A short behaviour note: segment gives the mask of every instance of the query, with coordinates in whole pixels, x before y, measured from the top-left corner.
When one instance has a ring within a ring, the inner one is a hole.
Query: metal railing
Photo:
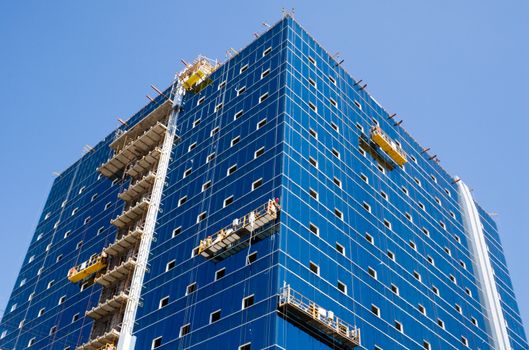
[[[97,264],[102,264],[103,268],[107,263],[107,257],[105,253],[100,253],[102,254],[94,254],[87,260],[71,268],[68,272],[68,277],[70,277]]]
[[[140,174],[136,180],[132,182],[128,188],[134,187],[136,185],[151,175],[156,176],[156,172],[152,170],[150,170],[142,174]]]
[[[144,132],[137,135],[137,136],[124,141],[123,145],[119,148],[115,150],[115,152],[114,156],[118,155],[120,153],[131,145],[143,136],[149,132],[155,127],[159,125],[161,125],[165,127],[167,127],[166,123],[163,123],[159,121],[158,121],[152,125],[145,128]]]
[[[229,237],[232,233],[236,232],[242,228],[249,226],[253,229],[259,227],[257,225],[259,220],[266,215],[270,215],[274,220],[281,209],[279,205],[275,200],[269,200],[267,203],[260,206],[254,210],[240,218],[235,219],[231,224],[223,228],[205,239],[200,241],[200,244],[197,249],[198,254]]]
[[[156,172],[152,170],[150,170],[140,175],[136,180],[132,181],[131,182],[127,188],[120,192],[118,196],[122,195],[125,193],[126,193],[138,184],[143,181],[147,178],[151,176],[157,177],[156,176]]]
[[[149,203],[151,199],[151,193],[149,193],[139,198],[134,202],[132,202],[126,206],[124,210],[121,214],[116,217],[118,217],[122,216],[124,214],[135,207],[142,204],[144,202],[145,202]]]
[[[131,160],[131,161],[126,167],[124,172],[126,173],[127,172],[131,169],[134,168],[135,165],[142,160],[148,158],[146,157],[152,156],[157,150],[160,154],[161,153],[161,149],[158,145],[157,147],[155,147],[147,153],[140,156],[133,157],[135,158]],[[153,168],[155,168],[156,162],[153,164]],[[113,157],[109,158],[110,159]]]
[[[143,231],[144,225],[144,221],[138,221],[140,222],[136,222],[128,227],[119,230],[115,240],[111,243],[106,246],[111,246],[119,241],[123,238],[128,236],[136,231]]]
[[[391,147],[405,159],[406,159],[406,155],[404,151],[401,146],[400,146],[392,139],[378,126],[373,126],[371,129],[371,136],[378,135],[384,139]]]
[[[103,324],[99,323],[95,328],[90,337],[88,342],[84,344],[85,346],[97,339],[102,337],[109,336],[114,330],[118,334],[121,330],[121,322],[118,322],[120,323],[114,325],[110,322],[107,324]]]
[[[279,307],[288,306],[293,307],[310,318],[316,321],[321,326],[333,331],[335,333],[350,340],[353,344],[360,345],[360,330],[355,326],[349,324],[339,318],[331,311],[325,309],[300,293],[291,288],[290,285],[282,287],[279,298]]]

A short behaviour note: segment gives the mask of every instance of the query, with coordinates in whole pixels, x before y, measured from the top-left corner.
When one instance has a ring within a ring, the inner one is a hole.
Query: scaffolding
[[[278,200],[269,200],[267,203],[259,207],[240,218],[234,219],[232,223],[218,231],[214,234],[200,241],[199,246],[194,249],[194,255],[200,255],[207,259],[212,258],[218,260],[234,254],[247,246],[247,243],[252,233],[256,232],[255,239],[263,238],[265,233],[269,233],[263,230],[269,223],[274,222],[279,217],[280,208]]]
[[[108,299],[103,302],[99,301],[98,305],[87,311],[85,315],[96,320],[100,319],[116,312],[120,310],[128,300],[129,296],[127,291],[120,291],[116,294],[115,294]]]
[[[153,171],[148,171],[145,175],[138,177],[138,179],[131,183],[130,186],[119,194],[118,195],[119,198],[127,202],[130,202],[145,194],[150,191],[154,183],[156,177],[156,173]]]
[[[349,324],[337,317],[333,312],[322,307],[293,289],[288,284],[280,290],[278,308],[281,313],[288,318],[294,318],[303,325],[307,327],[319,334],[332,340],[334,345],[336,342],[347,348],[351,349],[360,345],[360,330],[356,327]]]
[[[166,137],[171,103],[166,100],[150,113],[141,121],[129,130],[116,135],[116,139],[111,144],[114,154],[109,160],[98,169],[104,175],[111,178],[120,175],[131,178],[128,187],[117,196],[125,202],[124,211],[111,221],[118,231],[115,241],[103,249],[102,255],[109,258],[104,267],[97,270],[94,282],[100,284],[103,288],[98,304],[86,312],[86,316],[94,319],[89,341],[76,349],[85,350],[108,350],[117,349],[126,307],[130,300],[130,291],[132,284],[132,277],[137,265],[137,257],[141,240],[144,233],[145,218],[151,205],[152,190],[157,179],[158,166],[162,151],[161,146]]]
[[[139,221],[139,219],[143,218],[147,211],[150,203],[150,195],[146,195],[135,202],[127,206],[126,207],[124,212],[116,217],[115,219],[111,220],[111,224],[121,229],[130,226]]]
[[[75,348],[78,350],[113,350],[117,349],[115,345],[118,341],[120,332],[120,327],[115,327],[117,328],[112,328],[108,331],[103,333],[100,335],[96,335],[91,338],[90,341]]]
[[[199,57],[181,73],[177,75],[170,96],[140,121],[126,131],[117,132],[114,140],[110,146],[114,153],[97,171],[109,178],[130,178],[129,186],[117,196],[125,202],[124,211],[110,222],[117,228],[116,240],[102,250],[101,256],[106,260],[99,260],[98,265],[89,264],[81,269],[77,267],[72,269],[71,278],[76,279],[82,276],[97,274],[93,281],[103,286],[98,304],[86,312],[86,316],[94,319],[89,341],[76,348],[80,350],[103,350],[128,349],[130,345],[135,316],[139,301],[143,278],[145,273],[157,215],[173,144],[178,138],[176,134],[176,120],[180,111],[183,96],[186,90],[195,91],[207,85],[209,76],[217,67],[217,63],[203,57]]]
[[[376,144],[396,163],[401,166],[407,162],[407,158],[405,153],[399,145],[386,134],[384,132],[379,126],[373,126],[371,130],[371,140]]]
[[[131,257],[126,260],[120,264],[111,269],[107,269],[105,273],[101,274],[94,279],[94,282],[106,287],[109,287],[117,283],[126,279],[134,269],[136,265],[136,257]]]
[[[171,101],[167,99],[152,111],[140,121],[135,125],[126,131],[119,133],[110,146],[116,153],[120,151],[126,144],[135,139],[140,135],[157,123],[165,124],[168,116],[171,110]]]
[[[113,177],[119,174],[129,165],[150,152],[163,141],[167,128],[165,122],[158,122],[151,126],[141,134],[131,139],[126,139],[127,142],[123,144],[121,148],[116,149],[114,153],[105,164],[104,164],[98,169],[104,176]],[[127,135],[128,133],[123,134]]]
[[[156,146],[153,150],[133,163],[128,167],[126,171],[126,175],[133,178],[136,178],[150,169],[154,169],[159,160],[161,153],[161,148]]]
[[[131,228],[125,228],[118,236],[114,242],[109,245],[103,250],[107,255],[112,256],[119,256],[133,248],[139,241],[143,232],[143,225],[140,223]]]

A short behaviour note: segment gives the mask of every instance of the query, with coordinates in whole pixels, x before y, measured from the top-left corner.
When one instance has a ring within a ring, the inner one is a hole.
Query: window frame
[[[218,309],[210,313],[209,320],[209,324],[212,324],[221,320],[222,315],[221,312],[222,309]],[[218,313],[218,318],[215,320],[213,320],[214,315],[217,315]]]
[[[347,295],[348,290],[347,286],[348,285],[343,282],[339,280],[337,282],[337,289],[342,293],[346,295]]]
[[[241,306],[241,310],[244,310],[249,308],[255,304],[255,294],[252,294],[242,298]],[[248,305],[246,305],[247,303],[248,300],[250,304]]]
[[[261,75],[261,79],[262,79],[268,76],[268,74],[269,76],[271,72],[271,68],[269,68],[265,69],[264,71],[262,71]]]
[[[177,260],[173,259],[166,263],[165,273],[166,272],[167,272],[171,270],[175,267],[176,267],[176,261]]]
[[[263,179],[262,177],[252,182],[251,189],[251,191],[253,191],[259,188],[263,185]]]
[[[225,277],[226,269],[226,267],[224,267],[215,271],[214,281],[217,281]],[[223,274],[220,276],[219,278],[219,274]]]
[[[270,93],[266,92],[260,96],[258,101],[260,101],[257,103],[261,103],[268,99],[269,95],[269,94]]]
[[[168,305],[170,301],[170,297],[167,295],[159,300],[158,310],[163,308],[167,306]],[[165,305],[162,305],[163,304]]]
[[[239,70],[239,74],[241,74],[245,72],[249,69],[249,64],[247,63],[243,65]]]
[[[263,146],[261,147],[254,152],[254,159],[256,159],[261,156],[265,153],[265,147]]]
[[[226,207],[233,203],[234,199],[234,195],[231,195],[227,197],[223,200],[223,208],[227,208]]]
[[[319,227],[314,224],[311,221],[309,224],[309,231],[316,236],[319,237],[320,235]]]
[[[163,337],[161,336],[154,338],[151,342],[151,350],[157,349],[158,348],[163,345],[162,342]],[[156,345],[158,341],[160,342],[158,343],[160,344]]]
[[[314,261],[309,261],[309,271],[317,276],[320,276],[320,266],[313,262]]]
[[[182,338],[189,334],[191,331],[191,325],[190,323],[186,323],[180,327],[179,334],[179,338]]]
[[[192,282],[186,286],[185,295],[186,296],[188,296],[196,292],[197,290],[197,282]]]

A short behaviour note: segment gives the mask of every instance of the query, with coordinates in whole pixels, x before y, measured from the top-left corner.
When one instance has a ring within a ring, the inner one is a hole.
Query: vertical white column
[[[176,77],[173,108],[168,121],[168,126],[163,143],[159,162],[153,187],[149,206],[147,212],[142,236],[139,247],[136,265],[133,275],[129,295],[129,299],[126,306],[118,344],[118,350],[133,350],[135,346],[135,338],[132,334],[144,279],[148,261],[162,195],[165,182],[173,145],[176,135],[176,124],[183,96],[185,91]]]
[[[463,215],[465,230],[471,244],[476,272],[477,277],[481,286],[482,294],[482,299],[486,308],[485,312],[488,318],[489,326],[496,350],[511,350],[505,321],[496,284],[484,234],[478,211],[469,189],[462,181],[458,181],[459,196],[459,200]]]

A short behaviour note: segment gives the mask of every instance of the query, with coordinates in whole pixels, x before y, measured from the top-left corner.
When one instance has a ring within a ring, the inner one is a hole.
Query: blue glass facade
[[[136,349],[338,349],[335,336],[325,337],[313,324],[296,321],[288,312],[278,312],[278,294],[287,285],[361,331],[360,349],[500,349],[495,343],[476,268],[477,261],[470,246],[457,183],[366,91],[364,85],[353,78],[295,21],[287,16],[211,74],[210,84],[197,93],[186,93],[177,123],[178,141],[174,142],[156,225],[134,330]],[[112,133],[55,180],[1,323],[0,349],[73,349],[89,340],[93,321],[84,313],[98,304],[102,288],[97,284],[72,284],[66,278],[69,269],[101,251],[116,239],[116,229],[110,223],[125,207],[117,195],[130,185],[130,180],[110,180],[96,170],[113,155],[110,145],[117,133]],[[275,197],[280,200],[280,218],[271,224],[270,233],[219,260],[209,260],[193,251],[202,240]],[[495,224],[484,210],[478,209],[512,350],[529,350]],[[400,167],[370,141],[370,130],[377,125],[404,149],[408,162]],[[169,89],[135,115],[121,129],[128,130],[165,102]]]

